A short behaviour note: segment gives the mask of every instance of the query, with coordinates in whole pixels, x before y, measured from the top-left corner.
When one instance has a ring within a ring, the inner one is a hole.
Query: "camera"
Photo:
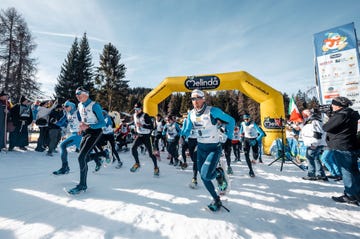
[[[332,114],[332,109],[331,104],[326,104],[324,105],[319,105],[318,111],[321,113],[323,113],[329,116]]]

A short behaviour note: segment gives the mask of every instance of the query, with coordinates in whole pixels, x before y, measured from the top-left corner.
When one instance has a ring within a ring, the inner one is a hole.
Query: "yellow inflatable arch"
[[[263,138],[264,153],[269,155],[272,142],[277,138],[281,138],[281,118],[284,118],[285,114],[283,98],[282,94],[278,91],[257,79],[245,71],[241,71],[239,72],[221,73],[208,75],[192,76],[169,77],[164,80],[155,88],[151,92],[147,94],[144,100],[144,111],[151,116],[155,116],[158,112],[158,104],[164,100],[170,95],[175,92],[189,92],[195,89],[199,89],[207,91],[230,90],[238,90],[249,97],[253,99],[260,104],[261,125],[267,136]]]

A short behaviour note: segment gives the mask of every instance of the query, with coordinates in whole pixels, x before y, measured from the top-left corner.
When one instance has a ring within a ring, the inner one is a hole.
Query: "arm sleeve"
[[[234,118],[224,112],[220,109],[216,107],[212,107],[211,110],[211,114],[213,118],[218,119],[226,123],[225,126],[227,138],[232,139],[235,125],[235,121]]]
[[[265,135],[263,130],[255,123],[254,122],[254,126],[258,133],[259,134],[257,138],[255,139],[258,141],[260,141]]]
[[[98,129],[106,126],[105,121],[103,116],[102,111],[102,110],[101,106],[97,103],[95,103],[92,108],[92,109],[98,120],[98,122],[94,124],[89,125],[90,128],[94,129]]]
[[[67,118],[65,113],[56,123],[57,126],[62,127],[66,127],[68,123]]]
[[[162,130],[162,135],[165,136],[167,131],[167,125],[164,125],[163,132]]]
[[[185,124],[183,124],[182,131],[181,129],[180,135],[185,137],[187,138],[190,134],[191,130],[193,126],[193,125],[190,119],[190,113],[189,113],[185,122]]]

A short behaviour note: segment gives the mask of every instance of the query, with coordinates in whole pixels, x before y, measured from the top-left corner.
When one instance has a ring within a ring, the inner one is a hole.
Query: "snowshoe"
[[[105,162],[106,164],[110,164],[111,160],[110,153],[108,149],[106,149],[104,150],[105,154]]]
[[[102,164],[102,160],[99,161],[101,162],[96,164],[94,172],[98,172],[101,168]]]
[[[159,176],[160,172],[158,167],[155,167],[154,170],[154,176]]]
[[[73,195],[80,194],[78,193],[85,192],[87,188],[87,186],[79,185],[78,185],[77,186],[67,191],[69,193],[67,194]]]
[[[136,163],[130,168],[131,173],[132,172],[136,172],[140,166],[140,164]]]
[[[116,169],[120,169],[123,165],[123,164],[120,160],[117,165],[115,167]]]
[[[335,202],[346,203],[354,205],[360,206],[360,204],[356,199],[355,197],[350,197],[344,194],[344,195],[338,197],[332,196],[332,198]]]
[[[218,188],[219,192],[225,192],[227,188],[228,184],[226,179],[225,176],[224,170],[220,167],[218,167],[217,169],[216,167],[217,174],[216,179],[218,184]]]
[[[228,165],[227,174],[232,175],[233,173],[233,171],[230,165],[229,167]]]
[[[63,167],[58,170],[53,172],[54,175],[61,175],[68,174],[70,170],[69,167],[65,167],[64,169]]]
[[[180,166],[182,170],[185,170],[188,166],[188,165],[185,161],[184,163],[180,162]]]
[[[219,197],[217,199],[210,204],[208,205],[208,209],[209,209],[214,212],[217,211],[218,211],[222,208],[221,207],[225,209],[226,211],[230,212],[230,210],[224,206],[223,205]]]
[[[190,184],[189,185],[190,188],[194,189],[198,188],[198,183],[196,178],[192,178],[192,180]]]

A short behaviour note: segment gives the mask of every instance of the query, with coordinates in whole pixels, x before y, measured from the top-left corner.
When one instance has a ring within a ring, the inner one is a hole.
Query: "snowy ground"
[[[79,175],[76,153],[70,153],[70,174],[63,176],[54,176],[50,173],[59,168],[61,163],[58,153],[53,157],[48,157],[43,153],[34,152],[32,147],[28,152],[19,151],[4,153],[0,153],[0,239],[21,238],[147,238],[224,238],[228,239],[241,238],[324,238],[329,239],[348,238],[360,238],[360,207],[336,203],[329,198],[334,195],[340,195],[343,190],[342,182],[311,182],[300,179],[305,173],[292,164],[285,164],[282,173],[278,162],[270,166],[266,165],[274,159],[265,156],[265,164],[255,164],[256,178],[249,178],[243,155],[242,161],[233,165],[234,174],[231,178],[232,189],[228,196],[224,198],[224,203],[230,210],[230,214],[224,210],[214,213],[203,209],[211,200],[209,195],[201,183],[199,188],[195,190],[188,187],[192,176],[191,167],[183,171],[167,164],[166,154],[162,154],[163,159],[159,164],[161,174],[159,178],[153,178],[152,164],[147,155],[140,155],[141,171],[130,174],[129,169],[134,162],[129,152],[119,154],[124,162],[123,168],[115,170],[115,165],[103,168],[96,174],[92,173],[94,166],[93,162],[89,162],[88,191],[80,195],[71,197],[64,192],[64,188],[70,188],[77,184]]]

